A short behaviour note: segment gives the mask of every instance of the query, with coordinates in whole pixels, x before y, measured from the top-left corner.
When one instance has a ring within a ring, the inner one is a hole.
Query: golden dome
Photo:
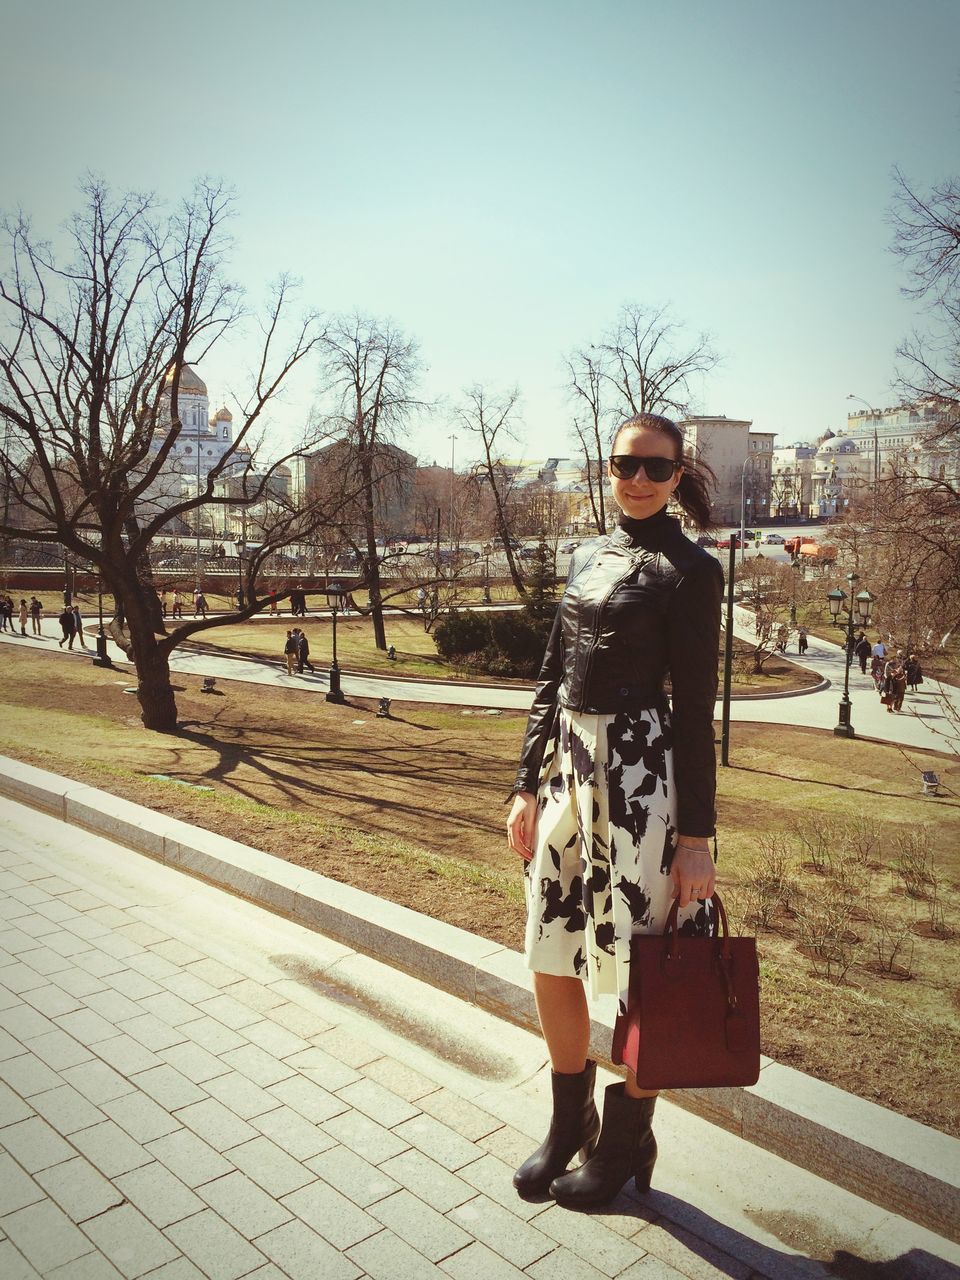
[[[222,406],[215,416],[215,421],[219,421],[232,422],[233,418],[232,415],[226,406]]]
[[[188,364],[184,364],[181,369],[179,388],[180,392],[184,392],[190,394],[206,396],[208,391],[206,385]],[[169,386],[173,381],[174,371],[172,367],[166,375],[165,381]]]

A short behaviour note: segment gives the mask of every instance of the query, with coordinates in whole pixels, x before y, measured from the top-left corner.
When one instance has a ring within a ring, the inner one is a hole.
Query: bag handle
[[[729,930],[726,912],[719,894],[715,892],[709,900],[713,907],[711,918],[711,931],[708,936],[719,940],[721,944],[719,950],[724,962],[730,961],[730,949]],[[677,926],[679,906],[679,896],[673,900],[663,931],[663,937],[671,936],[667,950],[671,960],[679,955],[679,931]]]

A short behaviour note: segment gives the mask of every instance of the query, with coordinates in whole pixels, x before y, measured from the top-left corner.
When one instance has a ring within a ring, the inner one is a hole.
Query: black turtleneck
[[[679,522],[668,514],[665,506],[654,514],[643,519],[631,518],[621,511],[618,520],[618,528],[626,534],[631,544],[649,550],[661,549],[665,539],[675,533]]]

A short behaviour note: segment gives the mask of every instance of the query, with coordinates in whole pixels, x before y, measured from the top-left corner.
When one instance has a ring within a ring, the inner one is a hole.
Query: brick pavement
[[[307,1280],[520,1280],[664,1280],[828,1274],[822,1265],[791,1249],[772,1248],[669,1196],[642,1201],[626,1193],[606,1212],[583,1216],[517,1199],[510,1184],[513,1163],[531,1149],[531,1139],[504,1119],[521,1108],[542,1124],[542,1081],[527,1092],[504,1088],[506,1109],[488,1080],[467,1099],[422,1051],[415,1066],[386,1050],[375,1021],[365,1024],[336,1000],[305,992],[285,977],[265,981],[263,966],[251,965],[241,946],[229,957],[181,934],[178,899],[209,894],[225,923],[235,901],[166,868],[150,867],[150,876],[168,878],[167,903],[137,893],[138,856],[122,850],[123,870],[105,891],[47,843],[36,855],[0,831],[0,1275],[5,1280],[104,1280],[108,1278]],[[935,1267],[916,1275],[955,1274]]]

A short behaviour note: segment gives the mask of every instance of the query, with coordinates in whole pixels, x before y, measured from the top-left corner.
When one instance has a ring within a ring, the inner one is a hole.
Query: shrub
[[[433,635],[436,647],[441,656],[449,661],[456,661],[481,652],[490,645],[490,629],[487,615],[478,612],[451,610],[445,618],[436,624]]]
[[[830,838],[828,821],[821,815],[815,814],[811,817],[797,817],[792,824],[792,832],[800,847],[801,858],[809,862],[817,874],[822,874],[827,868],[829,860],[829,850]]]
[[[928,895],[928,887],[932,881],[932,869],[926,828],[912,828],[907,831],[898,833],[896,839],[898,852],[895,861],[895,871],[902,881],[907,894],[912,897],[923,898]]]
[[[815,974],[837,984],[841,983],[860,954],[860,940],[853,929],[853,906],[846,898],[837,896],[832,890],[821,886],[820,893],[806,900],[797,912],[799,946],[810,960]]]

